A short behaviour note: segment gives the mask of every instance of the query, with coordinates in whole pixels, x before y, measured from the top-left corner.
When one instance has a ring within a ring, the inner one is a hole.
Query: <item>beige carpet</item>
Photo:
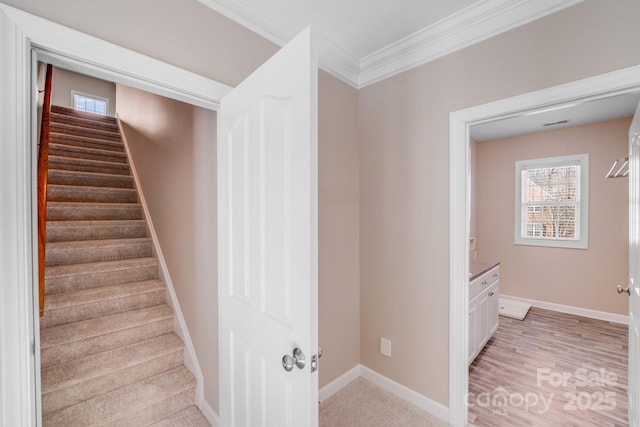
[[[157,423],[162,426],[209,426],[208,422],[195,406],[196,379],[184,366],[184,343],[174,332],[174,312],[165,304],[166,286],[159,276],[158,261],[155,256],[116,118],[77,112],[63,107],[53,106],[51,113],[51,140],[48,159],[47,216],[44,317],[40,319],[42,413],[44,426],[78,427],[91,425],[144,426]]]
[[[385,427],[389,426],[418,427],[444,427],[449,425],[373,384],[361,378],[358,378],[321,404],[320,409],[320,427]]]

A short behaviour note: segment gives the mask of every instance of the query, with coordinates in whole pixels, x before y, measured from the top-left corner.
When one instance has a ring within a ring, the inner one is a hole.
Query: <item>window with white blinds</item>
[[[588,154],[518,161],[516,163],[516,183],[515,244],[587,249],[588,242]]]

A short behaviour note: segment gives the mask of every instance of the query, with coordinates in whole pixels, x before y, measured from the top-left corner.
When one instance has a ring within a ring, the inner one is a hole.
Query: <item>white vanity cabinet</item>
[[[490,264],[482,263],[477,263],[475,270],[480,270],[482,273],[474,273],[474,268],[471,269],[471,280],[469,286],[469,325],[468,348],[468,364],[472,362],[495,332],[498,326],[499,306],[499,263]]]

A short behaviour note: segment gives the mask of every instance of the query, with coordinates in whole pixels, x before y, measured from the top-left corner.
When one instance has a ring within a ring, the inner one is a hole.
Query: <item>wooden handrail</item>
[[[51,88],[52,72],[53,68],[51,64],[47,64],[43,107],[42,112],[41,129],[38,154],[38,164],[37,183],[38,195],[37,199],[38,207],[38,259],[39,301],[39,309],[40,317],[44,316],[45,266],[46,224],[47,196],[48,163],[49,147],[49,135],[51,100]]]

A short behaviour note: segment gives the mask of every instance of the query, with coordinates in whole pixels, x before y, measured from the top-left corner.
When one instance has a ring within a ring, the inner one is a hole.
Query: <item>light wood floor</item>
[[[532,308],[523,322],[501,316],[496,334],[474,361],[469,369],[469,422],[477,426],[493,427],[538,426],[550,427],[555,426],[627,426],[627,369],[628,353],[627,326],[550,311]]]

